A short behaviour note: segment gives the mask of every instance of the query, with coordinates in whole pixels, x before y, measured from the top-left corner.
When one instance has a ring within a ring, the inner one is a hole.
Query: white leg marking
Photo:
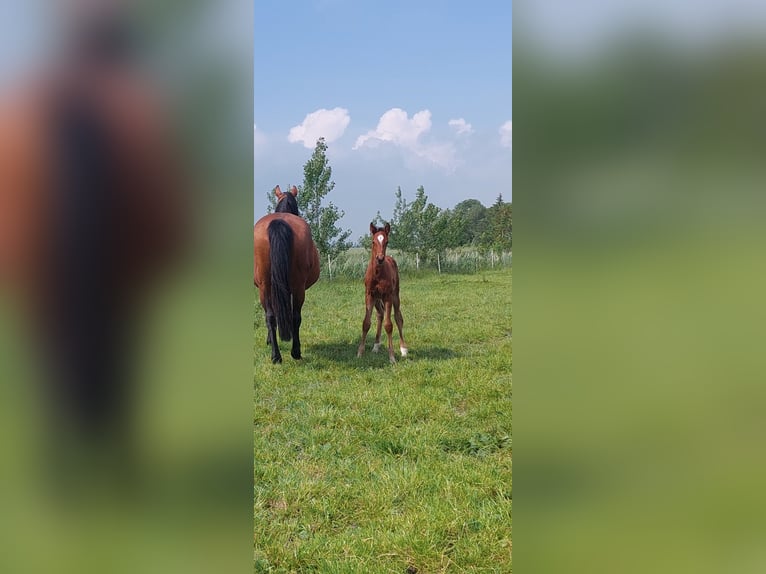
[[[406,357],[408,353],[408,349],[406,347],[400,346],[400,350],[402,357]]]
[[[372,349],[372,351],[376,353],[379,352],[380,347],[380,343],[375,343]]]

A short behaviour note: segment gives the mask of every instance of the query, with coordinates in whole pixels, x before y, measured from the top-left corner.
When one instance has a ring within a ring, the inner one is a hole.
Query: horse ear
[[[389,222],[386,222],[384,227],[386,234],[389,234],[390,232],[391,227]]]
[[[290,192],[293,196],[297,196],[298,192],[298,190],[296,186],[292,186]]]
[[[275,194],[278,199],[281,199],[284,194],[282,193],[279,185],[277,185],[274,190]]]
[[[376,233],[377,229],[377,228],[374,223],[375,222],[371,222],[370,225],[370,233],[372,234]]]

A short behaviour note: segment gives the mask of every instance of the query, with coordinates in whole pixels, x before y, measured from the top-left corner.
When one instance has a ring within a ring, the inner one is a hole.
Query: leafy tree
[[[464,232],[465,224],[463,217],[458,213],[447,209],[439,212],[430,228],[430,233],[429,252],[436,254],[437,267],[440,273],[442,256],[447,249],[458,247],[461,243]]]
[[[327,147],[324,138],[319,138],[311,157],[304,165],[304,175],[303,184],[298,189],[297,201],[301,214],[309,224],[315,242],[322,258],[328,265],[328,271],[331,271],[332,260],[352,246],[348,240],[351,235],[351,231],[340,228],[338,222],[345,214],[333,202],[326,202],[326,196],[335,188],[335,183],[332,179],[332,169],[326,155]],[[276,205],[276,199],[272,191],[267,196],[269,204],[268,212],[273,212]]]
[[[390,238],[390,242],[391,246],[405,253],[413,253],[412,247],[414,240],[414,230],[412,218],[408,214],[410,205],[404,197],[400,187],[398,187],[395,196],[396,199],[391,223],[392,227]]]
[[[446,247],[445,238],[440,235],[442,231],[447,232],[453,225],[445,219],[444,223],[439,222],[442,211],[439,207],[429,202],[422,185],[417,188],[415,199],[408,203],[401,193],[401,188],[397,189],[392,228],[392,245],[401,250],[416,256],[416,269],[420,267],[420,258],[427,259],[433,255],[437,255],[437,264],[440,264],[439,255]]]
[[[487,211],[487,225],[480,242],[481,246],[488,249],[509,250],[512,248],[512,204],[504,202],[501,193],[495,202]]]
[[[301,212],[311,227],[314,240],[320,253],[330,261],[350,248],[351,244],[348,240],[351,234],[351,230],[343,230],[338,226],[338,222],[344,214],[332,201],[323,206],[324,199],[335,188],[335,182],[331,180],[332,170],[326,155],[327,147],[324,138],[319,138],[311,157],[304,166],[304,179],[297,198]]]
[[[462,227],[460,235],[459,245],[465,245],[478,242],[486,227],[487,221],[487,208],[479,201],[475,199],[467,199],[457,204],[453,210],[454,214],[462,219]]]

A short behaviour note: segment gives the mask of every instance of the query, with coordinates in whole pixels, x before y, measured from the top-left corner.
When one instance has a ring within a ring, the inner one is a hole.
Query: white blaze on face
[[[384,236],[381,234],[377,236],[377,238],[378,242],[382,245],[384,240]]]

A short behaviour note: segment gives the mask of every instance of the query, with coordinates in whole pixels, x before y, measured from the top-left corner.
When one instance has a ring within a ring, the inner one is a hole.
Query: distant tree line
[[[469,246],[484,252],[509,252],[512,247],[512,203],[504,201],[500,193],[492,206],[486,207],[476,199],[464,200],[451,209],[443,209],[429,202],[423,186],[417,188],[414,200],[408,201],[404,196],[400,187],[396,190],[391,223],[392,228],[390,247],[414,256],[419,270],[421,261],[431,261],[441,270],[442,261],[447,250]],[[327,146],[324,138],[320,138],[309,160],[303,165],[304,177],[302,185],[297,186],[299,191],[297,199],[301,213],[310,225],[314,239],[327,272],[332,276],[334,260],[351,248],[350,231],[339,228],[338,223],[345,213],[326,198],[335,186],[332,176],[332,169],[326,156]],[[371,237],[366,234],[358,239],[357,245],[370,249]],[[276,199],[272,191],[267,196],[270,213],[274,210]],[[382,225],[384,221],[379,210],[373,221]]]
[[[442,258],[448,249],[471,246],[487,252],[492,250],[502,252],[512,250],[512,203],[505,202],[500,193],[492,206],[486,207],[476,199],[464,200],[451,209],[442,209],[430,202],[422,185],[416,189],[415,199],[409,203],[404,197],[400,186],[395,193],[395,202],[391,221],[392,229],[390,243],[391,247],[415,256],[419,269],[420,259],[431,260],[440,268]],[[366,248],[370,248],[371,238],[366,235],[359,238],[358,244]],[[378,211],[375,221],[381,223],[383,219]]]

